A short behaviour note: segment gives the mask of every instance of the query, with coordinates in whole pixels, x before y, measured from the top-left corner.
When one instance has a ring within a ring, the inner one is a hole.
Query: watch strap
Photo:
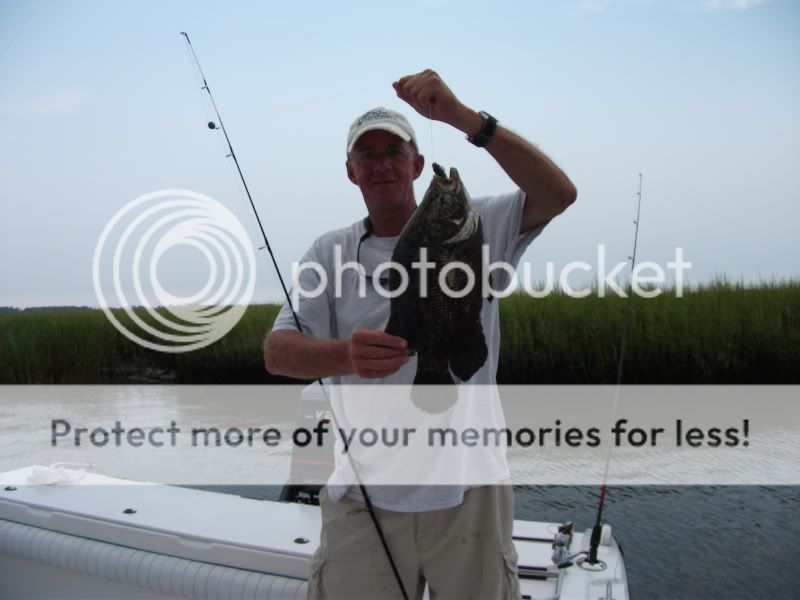
[[[498,122],[496,118],[484,111],[480,111],[479,114],[483,119],[483,123],[481,129],[475,135],[467,136],[467,140],[474,145],[478,147],[485,147],[493,136],[496,130]]]

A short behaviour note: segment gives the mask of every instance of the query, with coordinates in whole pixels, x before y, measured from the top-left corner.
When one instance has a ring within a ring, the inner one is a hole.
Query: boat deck
[[[303,597],[310,559],[319,542],[320,518],[318,507],[307,505],[247,499],[236,496],[178,487],[127,481],[87,472],[76,482],[51,485],[30,484],[40,466],[0,474],[0,526],[0,554],[15,555],[17,561],[30,561],[31,552],[15,551],[7,540],[13,527],[27,526],[32,537],[38,530],[90,541],[103,545],[223,568],[221,572],[260,574],[297,583],[287,595],[271,595],[266,597]],[[627,597],[627,584],[621,556],[614,541],[600,548],[599,558],[608,564],[604,572],[593,572],[574,566],[560,571],[551,561],[551,544],[559,524],[514,520],[514,540],[519,556],[519,572],[523,598],[611,598],[623,600]],[[589,546],[586,533],[575,533],[570,548],[574,553]],[[196,595],[194,591],[188,597],[225,597],[229,595]],[[176,591],[174,582],[168,585],[169,591]]]

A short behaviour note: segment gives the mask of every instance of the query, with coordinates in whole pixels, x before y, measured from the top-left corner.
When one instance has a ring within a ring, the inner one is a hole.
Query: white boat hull
[[[245,499],[236,496],[162,485],[131,482],[86,472],[77,482],[52,485],[31,484],[37,466],[0,474],[0,598],[210,598],[305,599],[310,558],[318,543],[320,524],[317,506]],[[609,534],[599,548],[598,559],[606,566],[602,571],[587,564],[558,569],[550,560],[552,541],[559,524],[514,520],[514,540],[519,556],[520,587],[524,598],[572,600],[589,599],[628,600],[627,577],[620,549]],[[569,548],[571,555],[588,550],[588,533],[574,533]]]

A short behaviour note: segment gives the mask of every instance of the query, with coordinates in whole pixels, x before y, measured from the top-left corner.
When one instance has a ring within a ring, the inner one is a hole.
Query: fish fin
[[[449,358],[450,369],[462,382],[470,379],[485,363],[488,357],[488,351],[483,330],[480,322],[463,323],[458,334],[454,337]]]
[[[459,230],[454,236],[442,242],[442,245],[452,245],[466,240],[474,235],[480,226],[480,218],[477,212],[474,209],[469,211],[468,215],[463,221]]]

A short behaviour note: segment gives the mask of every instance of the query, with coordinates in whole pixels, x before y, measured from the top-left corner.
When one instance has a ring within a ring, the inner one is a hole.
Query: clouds
[[[768,0],[702,0],[702,9],[710,11],[743,11],[755,8],[760,6],[766,4]]]
[[[643,7],[668,6],[677,10],[698,10],[708,12],[741,12],[765,5],[770,0],[666,0],[660,3],[653,0],[573,0],[569,12],[575,16],[588,16],[604,14],[618,7],[625,7],[634,6]]]

